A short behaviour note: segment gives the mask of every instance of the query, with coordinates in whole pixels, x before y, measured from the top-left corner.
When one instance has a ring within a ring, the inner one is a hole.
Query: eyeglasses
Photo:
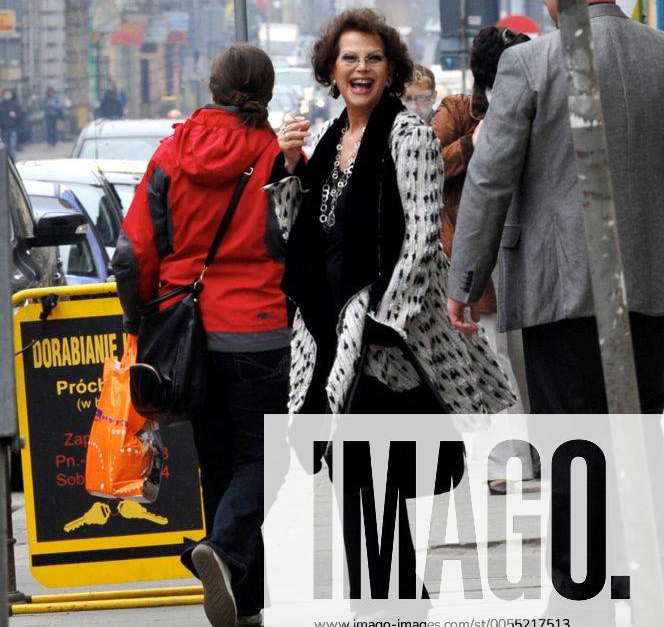
[[[367,67],[375,67],[380,65],[386,61],[386,56],[380,53],[375,53],[362,57],[358,55],[350,53],[345,53],[339,57],[339,61],[348,68],[354,68],[359,66],[362,60]]]
[[[429,94],[424,94],[409,96],[411,95],[406,95],[403,99],[405,103],[411,103],[424,104],[433,100],[435,97],[433,93]]]
[[[508,46],[512,45],[519,35],[519,33],[517,33],[508,28],[504,28],[501,34],[501,38],[504,45]]]

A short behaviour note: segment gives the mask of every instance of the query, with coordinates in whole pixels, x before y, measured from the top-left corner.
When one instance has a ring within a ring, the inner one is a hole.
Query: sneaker
[[[246,616],[238,616],[237,620],[236,627],[262,627],[263,623],[263,618],[261,612],[255,614]]]
[[[237,613],[234,595],[231,588],[231,574],[229,569],[212,548],[206,544],[199,544],[193,551],[191,557],[203,585],[204,593],[204,608],[206,616],[213,627],[236,627]]]

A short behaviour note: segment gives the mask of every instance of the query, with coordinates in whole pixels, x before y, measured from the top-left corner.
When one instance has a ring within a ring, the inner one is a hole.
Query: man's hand
[[[479,124],[478,124],[473,133],[472,137],[472,141],[473,147],[477,147],[476,146],[478,142],[479,136],[484,120],[480,120]]]
[[[477,323],[480,319],[479,307],[477,302],[469,303],[463,303],[452,298],[448,298],[447,309],[449,317],[453,327],[463,333],[469,339],[478,332],[478,327]],[[470,308],[471,322],[465,320],[464,311],[466,308]]]

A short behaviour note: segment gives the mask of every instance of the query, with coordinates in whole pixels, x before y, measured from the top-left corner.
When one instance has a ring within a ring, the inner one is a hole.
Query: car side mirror
[[[84,215],[71,212],[64,212],[52,211],[39,216],[36,220],[34,228],[34,236],[29,238],[27,242],[30,247],[70,245],[78,243],[87,236],[88,226]]]

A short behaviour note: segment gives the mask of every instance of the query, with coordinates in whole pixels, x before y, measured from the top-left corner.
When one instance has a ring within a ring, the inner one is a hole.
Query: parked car
[[[13,269],[11,279],[12,293],[32,288],[65,285],[65,277],[59,257],[57,245],[73,244],[85,237],[85,218],[81,215],[52,211],[35,218],[31,204],[14,164],[9,160],[9,184],[10,228],[9,239],[12,253]]]
[[[65,276],[59,254],[58,245],[75,245],[86,237],[87,226],[85,216],[79,213],[55,209],[36,216],[16,168],[9,159],[8,176],[8,191],[10,215],[9,236],[12,258],[11,288],[13,293],[27,289],[65,285]],[[23,486],[19,452],[13,452],[11,458],[11,490],[22,490]]]
[[[63,183],[74,193],[85,209],[101,238],[109,256],[112,257],[119,234],[122,217],[122,206],[119,197],[104,175],[84,161],[69,159],[54,159],[17,162],[17,168],[23,179]]]
[[[25,188],[31,202],[34,214],[37,219],[42,215],[55,211],[63,213],[73,212],[83,216],[88,226],[87,237],[76,243],[61,244],[58,248],[63,270],[68,285],[87,284],[105,282],[109,276],[109,259],[100,236],[90,218],[75,194],[70,189],[58,183],[24,180]]]
[[[149,160],[162,139],[172,134],[174,125],[185,120],[161,119],[134,119],[112,120],[101,119],[89,123],[81,132],[77,140],[72,153],[72,158],[101,159],[128,159]]]
[[[131,160],[99,159],[89,161],[91,167],[99,169],[103,174],[106,179],[111,185],[118,196],[122,206],[123,216],[127,212],[134,196],[136,188],[144,176],[149,161]]]

